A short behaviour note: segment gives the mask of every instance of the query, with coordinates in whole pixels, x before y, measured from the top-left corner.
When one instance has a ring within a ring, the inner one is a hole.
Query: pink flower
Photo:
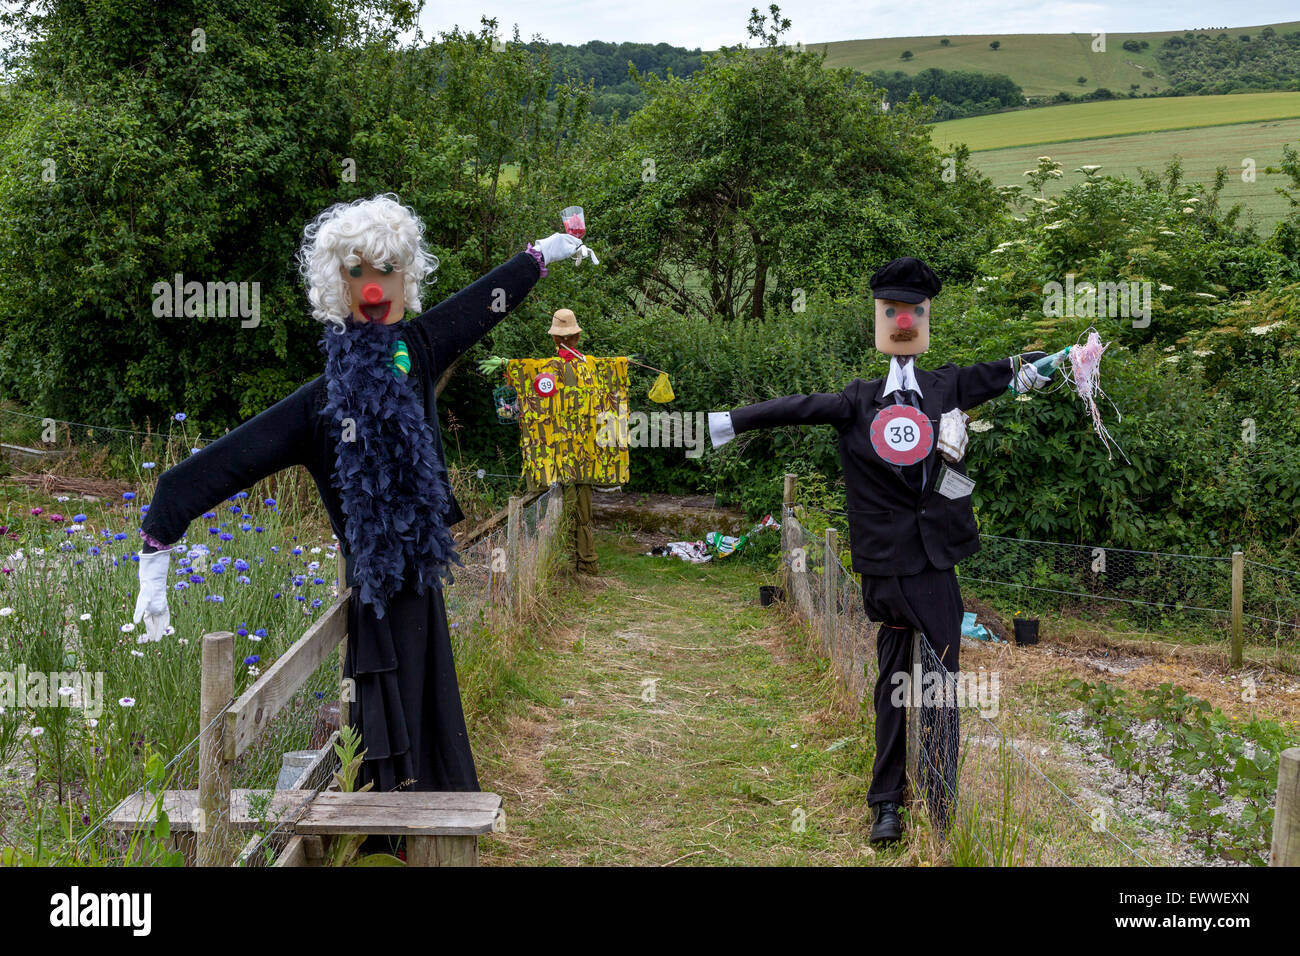
[[[43,513],[43,509],[39,507],[31,508],[31,514],[34,516],[38,516]]]
[[[50,521],[57,522],[61,522],[64,520],[64,516],[58,513],[52,513],[47,516]]]

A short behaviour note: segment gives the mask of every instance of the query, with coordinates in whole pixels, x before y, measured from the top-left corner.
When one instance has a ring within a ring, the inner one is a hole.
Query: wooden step
[[[493,793],[471,792],[369,792],[359,793],[323,792],[317,796],[296,823],[293,829],[300,834],[369,834],[427,836],[469,836],[505,830],[501,796]]]

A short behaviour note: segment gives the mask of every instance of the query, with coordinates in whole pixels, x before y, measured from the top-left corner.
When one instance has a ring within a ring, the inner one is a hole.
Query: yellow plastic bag
[[[667,373],[660,373],[649,391],[648,397],[653,401],[660,403],[664,403],[671,402],[675,397]]]

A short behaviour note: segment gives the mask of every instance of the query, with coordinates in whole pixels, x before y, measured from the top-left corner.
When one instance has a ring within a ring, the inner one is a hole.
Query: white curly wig
[[[303,243],[298,253],[299,271],[305,283],[314,318],[343,330],[350,314],[345,281],[339,267],[349,268],[361,264],[362,258],[377,268],[389,262],[404,273],[406,309],[421,312],[420,291],[423,282],[438,268],[439,260],[426,249],[423,238],[424,226],[413,210],[401,204],[395,194],[387,193],[330,206],[305,227]]]

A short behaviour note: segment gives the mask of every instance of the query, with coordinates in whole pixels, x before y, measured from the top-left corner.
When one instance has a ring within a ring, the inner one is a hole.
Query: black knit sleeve
[[[307,464],[313,412],[312,401],[316,383],[311,382],[166,471],[160,476],[141,529],[146,534],[170,546],[180,539],[193,519],[265,477],[296,464]]]
[[[412,320],[428,338],[434,357],[432,376],[435,379],[519,304],[540,278],[540,268],[535,258],[525,250]]]

